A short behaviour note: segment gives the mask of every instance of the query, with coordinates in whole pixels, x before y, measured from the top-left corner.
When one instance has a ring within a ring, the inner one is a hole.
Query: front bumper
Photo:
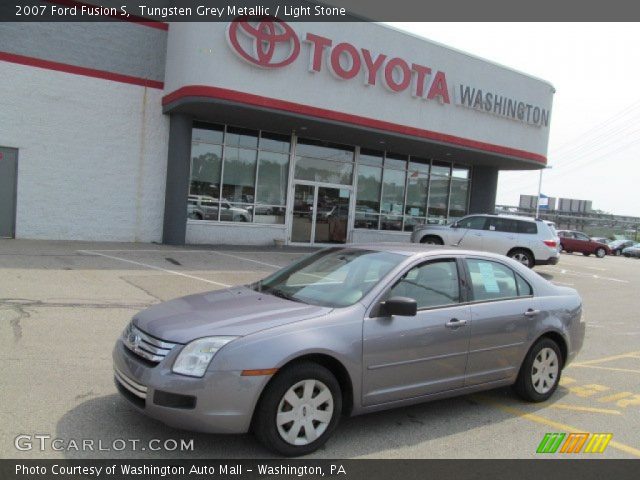
[[[148,364],[127,349],[119,338],[113,351],[114,380],[121,394],[140,412],[175,428],[210,433],[244,433],[249,430],[253,412],[262,391],[270,377],[260,376],[241,376],[241,371],[209,371],[201,378],[194,378],[171,373],[171,367],[180,347],[175,348],[164,360],[154,366]]]

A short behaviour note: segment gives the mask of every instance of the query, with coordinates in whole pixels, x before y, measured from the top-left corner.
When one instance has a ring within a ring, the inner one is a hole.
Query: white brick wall
[[[163,215],[169,121],[161,109],[162,90],[153,89],[4,62],[0,62],[0,145],[19,149],[18,189],[16,238],[151,242],[161,240]]]

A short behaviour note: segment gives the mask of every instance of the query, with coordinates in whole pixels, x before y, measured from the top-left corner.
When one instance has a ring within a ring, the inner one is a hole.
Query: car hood
[[[324,315],[330,312],[331,308],[305,304],[284,299],[255,291],[246,287],[236,287],[227,289],[192,295],[179,298],[153,306],[137,314],[134,318],[134,324],[143,331],[162,340],[178,343],[187,343],[197,338],[216,335],[243,336],[262,330]]]

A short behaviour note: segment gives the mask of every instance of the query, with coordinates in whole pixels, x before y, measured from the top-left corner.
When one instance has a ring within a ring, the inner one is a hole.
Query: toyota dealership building
[[[0,30],[0,236],[37,239],[100,240],[178,244],[318,244],[375,241],[407,241],[415,224],[448,222],[472,212],[493,212],[499,170],[538,169],[545,167],[554,89],[549,83],[471,55],[376,23],[286,23],[263,17],[259,22],[240,18],[230,23],[173,23],[116,21],[101,23],[5,23]]]

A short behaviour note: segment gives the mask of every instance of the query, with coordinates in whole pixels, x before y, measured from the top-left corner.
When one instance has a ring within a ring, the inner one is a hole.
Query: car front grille
[[[122,334],[122,340],[125,346],[132,352],[150,362],[156,364],[163,360],[177,344],[163,341],[152,336],[144,332],[138,328],[131,322]]]
[[[142,400],[146,400],[147,394],[147,387],[135,381],[123,373],[116,367],[114,365],[114,375],[119,384],[129,392]]]

